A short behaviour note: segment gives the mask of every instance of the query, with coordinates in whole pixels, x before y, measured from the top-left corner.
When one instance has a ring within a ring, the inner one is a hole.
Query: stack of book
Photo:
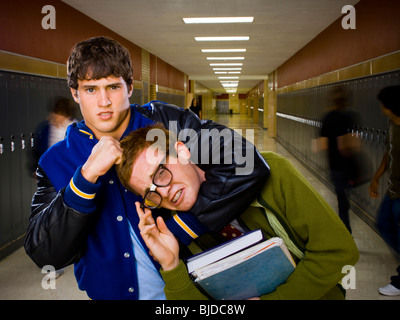
[[[284,283],[297,266],[282,239],[275,237],[265,241],[261,230],[254,230],[230,241],[191,257],[187,259],[187,265],[188,271],[193,281],[209,294],[213,298],[219,300],[234,300],[247,299],[253,297],[258,297],[274,291],[276,287]]]

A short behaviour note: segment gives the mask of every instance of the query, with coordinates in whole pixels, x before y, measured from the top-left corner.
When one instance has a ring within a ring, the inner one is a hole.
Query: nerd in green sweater
[[[260,194],[256,195],[253,203],[238,219],[242,227],[249,230],[261,229],[267,238],[278,236],[282,238],[295,259],[298,266],[287,280],[274,291],[256,299],[344,299],[343,288],[338,284],[343,277],[342,268],[347,265],[353,266],[358,260],[359,254],[352,237],[335,212],[321,196],[287,159],[272,152],[260,152],[270,167],[270,174]],[[133,166],[129,184],[130,188],[143,197],[150,191],[156,191],[161,198],[159,205],[168,209],[179,210],[179,204],[185,205],[185,211],[196,199],[196,192],[205,178],[204,172],[196,165],[190,162],[190,152],[182,142],[175,142],[175,155],[168,155],[164,164],[159,165],[166,157],[160,151],[156,157],[159,161],[149,162],[146,158],[147,149],[139,151]],[[179,245],[173,234],[169,231],[162,218],[153,219],[151,212],[146,206],[136,203],[137,210],[140,217],[139,227],[143,238],[153,257],[162,265],[161,274],[165,282],[164,290],[168,299],[207,299],[191,281],[184,263],[179,256]],[[154,184],[154,176],[160,174],[168,175],[168,184],[162,188]],[[207,235],[198,238],[194,241],[201,245],[208,241]]]

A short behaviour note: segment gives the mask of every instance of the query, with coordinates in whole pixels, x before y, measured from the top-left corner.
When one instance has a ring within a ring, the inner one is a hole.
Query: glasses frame
[[[158,187],[165,187],[169,185],[172,182],[173,176],[172,172],[162,163],[161,163],[156,170],[152,180],[152,184],[149,190],[145,194],[143,198],[143,201],[141,205],[141,209],[147,208],[150,209],[155,209],[159,208],[162,202],[162,197],[160,193],[155,189]],[[155,183],[155,178],[160,169],[162,169],[167,170],[170,174],[171,178],[167,184],[160,185]],[[145,203],[145,201],[146,197],[151,193],[155,193],[159,196],[161,200],[157,206],[150,206]]]

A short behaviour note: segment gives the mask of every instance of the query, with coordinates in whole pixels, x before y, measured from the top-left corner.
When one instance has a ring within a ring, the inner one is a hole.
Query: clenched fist
[[[122,152],[119,141],[109,136],[103,136],[99,141],[93,148],[91,154],[83,166],[81,172],[83,176],[87,181],[92,183],[96,183],[98,178],[106,173],[114,164],[118,164],[121,160]]]

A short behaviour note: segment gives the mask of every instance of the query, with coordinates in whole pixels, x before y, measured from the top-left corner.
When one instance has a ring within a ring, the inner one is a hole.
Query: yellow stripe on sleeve
[[[173,215],[174,220],[178,223],[181,228],[186,232],[194,239],[195,239],[199,236],[189,228],[180,218],[176,213],[175,215]]]
[[[73,192],[80,197],[86,199],[91,200],[89,199],[94,199],[96,193],[92,194],[88,194],[81,191],[76,187],[73,181],[73,179],[71,179],[70,183],[70,187]]]

